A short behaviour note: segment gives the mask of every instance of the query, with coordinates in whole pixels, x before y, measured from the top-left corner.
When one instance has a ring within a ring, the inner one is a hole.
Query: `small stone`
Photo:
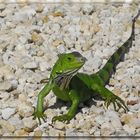
[[[100,31],[100,26],[97,24],[92,24],[94,25],[90,27],[90,32],[95,34]]]
[[[41,61],[39,64],[39,67],[41,71],[45,71],[49,69],[50,69],[51,66],[49,65],[51,64],[45,61]]]
[[[122,91],[118,88],[114,88],[116,89],[113,89],[113,93],[118,96],[120,96],[121,92]]]
[[[62,44],[57,46],[58,52],[59,53],[64,53],[66,51],[64,45]]]
[[[2,128],[4,132],[14,132],[15,131],[15,127],[7,121],[3,120],[0,120],[0,125]]]
[[[101,58],[98,56],[94,56],[93,60],[92,58],[92,63],[93,67],[95,70],[99,68],[101,66],[102,62]],[[94,62],[94,63],[93,64],[93,62]]]
[[[14,116],[7,120],[14,126],[15,126],[16,129],[20,129],[24,128],[23,121],[19,118],[18,114],[16,117],[14,114]]]
[[[49,130],[49,136],[60,136],[58,137],[63,136],[65,135],[65,132],[63,131],[61,131],[53,128]]]
[[[56,128],[61,130],[65,128],[65,124],[63,122],[57,121],[56,120],[55,126]]]
[[[94,136],[101,136],[101,131],[97,130],[99,131],[95,131]]]
[[[50,29],[54,32],[52,33],[58,33],[59,32],[61,27],[60,26],[60,25],[56,23],[52,25],[52,29]],[[63,41],[62,40],[62,42],[63,42]]]
[[[85,43],[82,48],[83,52],[84,51],[90,50],[89,49],[91,46],[91,44],[87,43]]]
[[[28,62],[22,66],[25,68],[28,69],[37,69],[38,67],[37,63],[35,62]]]
[[[94,123],[90,120],[81,120],[80,119],[79,124],[76,125],[76,128],[81,128],[83,130],[87,130],[91,129],[91,128],[93,124]]]
[[[6,5],[2,3],[0,5],[0,10],[3,11],[6,7]]]
[[[49,10],[48,6],[46,5],[44,5],[44,8],[42,13],[45,15],[48,14]]]
[[[137,115],[140,120],[140,110]]]
[[[28,99],[27,95],[23,94],[19,94],[19,95],[18,99],[22,102],[23,102],[27,101],[27,97]]]
[[[122,124],[118,113],[114,111],[108,110],[107,111],[105,114],[108,119],[108,116],[110,120],[113,127],[117,130],[118,130],[122,129]]]
[[[140,50],[136,50],[138,51],[134,52],[134,57],[137,57],[135,58],[140,59]]]
[[[48,16],[44,16],[46,17],[43,17],[43,21],[44,23],[48,23],[49,19]]]
[[[131,123],[132,126],[137,129],[140,128],[140,120],[136,118],[134,118]]]
[[[5,12],[1,12],[3,13],[0,13],[0,18],[2,18],[6,17],[7,14]]]
[[[55,48],[56,47],[61,44],[63,44],[63,41],[61,40],[55,40],[55,42],[54,40],[52,44]]]
[[[21,36],[20,35],[19,40],[22,44],[26,44],[27,42],[27,38],[25,36]]]
[[[132,126],[126,124],[126,125],[123,126],[123,129],[128,133],[130,134],[128,135],[134,135],[135,133],[135,128]]]
[[[86,4],[82,6],[82,11],[87,14],[91,14],[91,12],[94,12],[95,8],[96,7],[92,7],[94,6],[89,4],[88,5]]]
[[[108,136],[115,133],[115,130],[113,126],[108,122],[104,123],[103,123],[101,127],[101,135],[104,136]]]
[[[38,130],[34,132],[34,136],[42,136],[43,132],[40,130]]]
[[[49,109],[45,110],[44,114],[45,112],[45,114],[48,118],[52,118],[57,115],[53,110],[48,108]]]
[[[134,99],[130,99],[127,101],[127,105],[134,105],[138,103],[138,100],[137,99],[133,100]]]
[[[24,117],[22,121],[23,121],[25,131],[30,132],[34,130],[35,127],[36,129],[37,125],[37,121],[32,119],[32,115],[31,117],[25,118]]]
[[[7,100],[10,96],[11,95],[7,92],[2,91],[4,92],[2,92],[1,90],[0,95],[0,99],[5,100]]]
[[[18,112],[21,117],[27,117],[32,116],[32,115],[34,111],[34,110],[31,104],[24,102],[20,102],[18,105]]]
[[[38,13],[42,13],[44,8],[45,7],[41,4],[38,4],[36,8],[36,12]]]
[[[95,121],[99,124],[101,125],[105,122],[105,118],[103,116],[99,115],[95,117]]]
[[[37,52],[37,56],[42,57],[44,54],[44,52],[40,50],[40,51]]]
[[[125,124],[130,124],[132,121],[136,116],[135,114],[123,114],[121,117],[121,122]]]
[[[0,82],[0,90],[7,91],[11,90],[12,86],[12,84],[8,81],[2,81],[4,82]]]
[[[0,136],[4,136],[3,135],[4,131],[3,133],[2,129],[0,129]]]
[[[7,79],[11,79],[15,77],[11,68],[9,65],[5,65],[1,67],[0,66],[0,70],[1,76],[2,74],[5,78],[5,79],[9,80]],[[9,81],[6,81],[6,83],[9,83]],[[0,83],[0,86],[1,87],[4,87],[2,86],[1,85]],[[5,88],[7,89],[6,86]],[[7,84],[7,86],[8,86],[8,85]]]
[[[31,40],[35,43],[37,44],[35,45],[42,45],[44,41],[44,40],[41,35],[35,32],[33,32],[31,36]]]
[[[28,136],[29,135],[28,132],[27,132],[23,129],[19,129],[21,130],[16,130],[14,133],[15,136]]]
[[[140,103],[136,104],[132,106],[131,107],[132,110],[139,110],[140,108]]]
[[[2,115],[3,119],[8,120],[14,113],[15,115],[16,109],[15,108],[6,108],[2,110]]]
[[[65,15],[63,13],[58,11],[59,12],[52,13],[52,16],[56,17],[60,16],[63,17]]]
[[[12,88],[12,90],[16,89],[18,85],[18,81],[15,79],[14,78],[11,82]]]

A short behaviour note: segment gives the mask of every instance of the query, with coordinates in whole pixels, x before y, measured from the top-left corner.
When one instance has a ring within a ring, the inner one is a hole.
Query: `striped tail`
[[[132,31],[130,36],[126,42],[119,48],[117,50],[109,59],[103,68],[97,72],[97,73],[104,82],[104,84],[107,84],[110,78],[115,71],[116,67],[116,66],[119,62],[123,60],[124,56],[124,54],[128,52],[130,47],[132,46],[133,41],[135,38],[135,23],[140,14],[140,10],[139,10],[137,15],[133,18],[132,23]]]

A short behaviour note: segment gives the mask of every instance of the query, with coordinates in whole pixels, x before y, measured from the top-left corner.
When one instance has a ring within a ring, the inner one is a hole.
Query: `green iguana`
[[[53,91],[56,96],[60,99],[64,101],[69,101],[71,102],[71,106],[67,114],[62,115],[53,117],[52,122],[56,121],[56,120],[65,122],[69,122],[75,115],[77,111],[78,106],[80,102],[84,102],[92,98],[95,93],[99,93],[104,100],[105,100],[105,104],[107,108],[112,103],[114,107],[115,110],[122,108],[126,111],[128,111],[128,109],[123,100],[119,97],[114,94],[104,86],[108,83],[108,82],[116,66],[122,59],[122,58],[132,45],[135,36],[134,32],[135,26],[135,22],[138,17],[140,14],[140,9],[138,13],[133,19],[132,22],[132,30],[131,35],[125,43],[120,47],[117,50],[109,59],[102,69],[97,72],[97,73],[89,75],[89,74],[82,73],[78,73],[78,71],[84,64],[86,60],[86,58],[82,56],[79,52],[74,52],[70,53],[60,54],[58,59],[54,66],[53,67],[49,80],[47,84],[40,92],[38,96],[37,107],[35,110],[34,115],[34,119],[36,118],[38,119],[40,124],[41,124],[41,118],[44,122],[45,120],[45,116],[43,110],[43,105],[44,97],[48,95],[51,89]]]

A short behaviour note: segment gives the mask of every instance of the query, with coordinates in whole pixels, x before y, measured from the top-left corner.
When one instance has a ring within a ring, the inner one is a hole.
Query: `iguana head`
[[[55,64],[52,71],[52,75],[56,75],[68,72],[68,71],[71,72],[69,71],[79,70],[84,64],[86,60],[86,58],[82,56],[79,52],[71,52],[73,53],[68,53],[60,54],[58,59]]]
[[[67,81],[67,82],[70,81],[70,80],[84,64],[86,60],[86,58],[82,56],[79,52],[74,52],[70,53],[60,54],[59,57],[54,66],[51,74],[51,78],[55,79],[56,83],[61,83]],[[69,80],[67,80],[68,78]]]

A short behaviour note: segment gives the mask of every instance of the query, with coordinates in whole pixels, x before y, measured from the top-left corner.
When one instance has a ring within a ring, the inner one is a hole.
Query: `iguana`
[[[75,52],[60,54],[58,59],[52,69],[49,80],[48,82],[40,92],[38,96],[37,107],[34,112],[34,120],[36,117],[39,121],[39,124],[41,124],[41,118],[44,122],[45,121],[45,117],[43,109],[43,105],[44,97],[48,95],[51,90],[53,91],[56,96],[60,99],[64,101],[70,101],[71,105],[69,109],[67,114],[62,115],[53,117],[52,122],[55,122],[56,120],[66,122],[68,123],[75,115],[77,111],[78,106],[80,102],[84,102],[92,98],[95,93],[98,93],[105,100],[105,104],[107,108],[112,103],[114,107],[115,110],[122,108],[126,111],[128,111],[128,109],[123,100],[119,97],[114,94],[104,86],[108,83],[108,82],[116,66],[122,59],[122,58],[132,45],[135,35],[134,31],[135,27],[135,22],[138,17],[140,14],[140,9],[138,13],[133,19],[132,22],[132,29],[131,34],[127,41],[120,47],[117,50],[109,59],[105,65],[104,64],[103,68],[96,73],[92,74],[78,73],[78,70],[83,66],[86,61],[86,58],[82,56],[79,52]]]

